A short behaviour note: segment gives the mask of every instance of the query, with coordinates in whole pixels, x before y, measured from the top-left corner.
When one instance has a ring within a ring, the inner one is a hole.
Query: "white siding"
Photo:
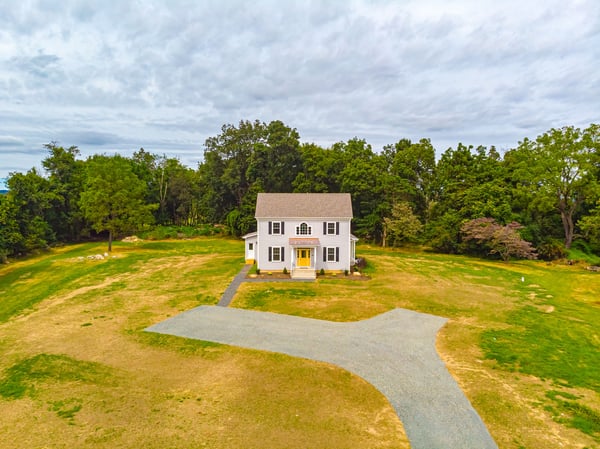
[[[256,256],[258,267],[264,271],[281,271],[284,267],[291,271],[292,265],[292,249],[289,245],[289,238],[319,238],[320,246],[316,249],[315,262],[315,269],[336,270],[349,270],[351,265],[350,230],[350,218],[334,218],[324,219],[316,218],[306,219],[274,218],[264,219],[257,219],[257,226],[258,238]],[[284,247],[284,262],[269,262],[268,247]],[[327,247],[339,248],[339,261],[323,261],[323,253]],[[280,235],[269,234],[269,222],[284,221],[284,233]],[[338,223],[339,234],[329,235],[324,233],[324,222],[331,222]],[[296,229],[302,223],[307,223],[311,228],[310,235],[297,234]]]

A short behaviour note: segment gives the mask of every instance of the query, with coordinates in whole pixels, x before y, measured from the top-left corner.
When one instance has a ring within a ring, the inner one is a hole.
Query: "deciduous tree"
[[[600,126],[592,124],[584,130],[570,126],[551,130],[537,137],[535,141],[527,139],[520,143],[514,155],[520,161],[516,173],[537,196],[536,200],[540,207],[550,205],[559,213],[563,228],[566,249],[570,248],[575,232],[575,218],[584,202],[597,197],[600,186],[598,178],[598,165],[600,149]]]
[[[23,236],[19,227],[18,218],[18,211],[12,199],[7,195],[0,195],[0,263],[6,262],[8,256],[13,255],[18,248],[23,246]]]
[[[468,221],[462,225],[461,230],[464,241],[474,241],[488,249],[490,254],[499,254],[503,261],[508,261],[512,257],[532,259],[536,258],[535,250],[530,243],[522,239],[518,232],[522,227],[519,223],[513,222],[503,226],[497,223],[494,219],[488,217],[484,217]]]
[[[108,251],[112,251],[112,242],[115,235],[137,229],[153,221],[152,211],[156,208],[156,204],[145,204],[146,192],[146,184],[135,175],[130,161],[118,155],[112,156],[96,155],[86,162],[87,176],[84,190],[81,195],[80,204],[85,216],[90,222],[95,232],[102,232],[107,231],[109,235],[108,244]]]
[[[41,176],[34,168],[25,174],[12,172],[7,182],[9,188],[8,199],[16,213],[15,217],[19,227],[19,231],[23,238],[19,246],[14,249],[18,252],[27,252],[44,247],[55,241],[55,234],[47,218],[52,208],[53,202],[56,198],[56,194],[51,191],[49,181]]]
[[[384,218],[384,235],[382,241],[384,247],[388,244],[391,246],[397,246],[403,243],[410,242],[414,242],[417,238],[423,227],[421,223],[414,213],[408,202],[400,202],[393,205],[391,213],[391,217]]]
[[[76,146],[72,146],[66,149],[53,142],[44,145],[50,154],[41,162],[48,175],[49,189],[52,194],[51,209],[48,213],[48,221],[56,235],[57,239],[61,241],[74,241],[80,238],[84,225],[84,221],[79,205],[79,199],[83,188],[84,172],[83,161],[76,159],[80,152]]]
[[[578,223],[584,235],[589,241],[593,245],[598,249],[600,249],[600,200],[598,200],[595,208],[591,210],[590,214],[582,218]]]

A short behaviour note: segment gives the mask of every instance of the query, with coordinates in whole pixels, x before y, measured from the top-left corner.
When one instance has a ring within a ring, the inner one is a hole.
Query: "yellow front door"
[[[300,267],[309,267],[311,263],[311,250],[309,249],[304,248],[300,248],[296,250],[297,266]]]

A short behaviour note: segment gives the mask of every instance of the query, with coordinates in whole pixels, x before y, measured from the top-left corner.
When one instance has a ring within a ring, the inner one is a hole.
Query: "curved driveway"
[[[484,424],[442,362],[435,349],[435,336],[447,319],[402,309],[396,309],[367,320],[349,323],[333,322],[278,314],[212,306],[201,306],[149,327],[147,331],[173,335],[255,349],[270,351],[335,364],[362,377],[373,385],[388,398],[403,423],[413,449],[498,449]]]

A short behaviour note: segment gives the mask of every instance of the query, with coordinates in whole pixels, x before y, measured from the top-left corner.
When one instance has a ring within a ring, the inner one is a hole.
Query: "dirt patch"
[[[131,243],[135,243],[142,242],[143,240],[136,236],[129,236],[127,237],[126,237],[121,240],[122,242]]]

